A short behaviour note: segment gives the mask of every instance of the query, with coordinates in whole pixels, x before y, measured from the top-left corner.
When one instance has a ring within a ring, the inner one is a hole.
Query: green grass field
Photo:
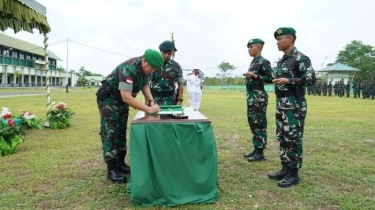
[[[252,150],[251,135],[246,116],[245,92],[229,90],[204,90],[202,104],[200,111],[211,120],[217,144],[219,159],[219,184],[220,196],[215,204],[195,205],[182,205],[173,209],[375,209],[375,100],[316,96],[307,96],[308,110],[304,138],[304,164],[300,172],[302,184],[286,189],[279,188],[276,181],[267,179],[267,173],[280,169],[278,143],[275,139],[275,121],[274,117],[275,97],[273,93],[269,93],[268,118],[269,143],[265,153],[267,160],[260,163],[248,163],[241,155]],[[27,131],[26,139],[15,154],[0,157],[0,209],[139,209],[143,207],[132,205],[124,184],[114,184],[106,180],[106,167],[102,160],[99,133],[99,117],[94,94],[97,89],[71,89],[67,94],[64,89],[51,89],[51,101],[63,101],[76,113],[72,120],[72,127],[61,130],[44,129]],[[44,119],[46,111],[46,100],[44,95],[0,98],[0,107],[8,107],[15,116],[25,109]],[[0,96],[7,92],[25,92],[30,91],[44,93],[44,89],[0,89]],[[136,110],[131,109],[129,120],[135,115]],[[161,209],[157,206],[148,209]],[[142,99],[141,94],[138,99]]]

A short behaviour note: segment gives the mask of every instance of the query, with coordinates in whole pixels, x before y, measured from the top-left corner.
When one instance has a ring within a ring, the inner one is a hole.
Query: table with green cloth
[[[215,203],[219,194],[217,172],[218,174],[218,160],[216,144],[210,121],[198,111],[194,111],[191,107],[184,108],[184,115],[188,115],[188,119],[175,119],[163,116],[145,116],[143,112],[139,111],[131,122],[130,131],[130,154],[131,176],[127,186],[132,202],[146,206],[160,205],[161,206],[174,206],[183,204],[202,203]]]

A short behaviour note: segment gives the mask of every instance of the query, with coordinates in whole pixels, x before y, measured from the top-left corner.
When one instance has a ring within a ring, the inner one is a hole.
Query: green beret
[[[177,49],[175,47],[174,43],[171,41],[168,40],[163,42],[159,45],[159,50],[162,51],[166,52],[167,51],[173,51],[171,50],[177,51]]]
[[[260,44],[264,45],[264,41],[258,38],[253,38],[255,39],[250,39],[247,44],[247,47],[249,47],[249,45],[254,44]]]
[[[296,37],[295,33],[296,34],[295,28],[294,30],[292,27],[282,27],[278,29],[274,32],[274,34],[275,40],[278,36],[289,35],[294,35],[292,36]]]
[[[163,58],[159,52],[155,50],[149,49],[147,49],[144,54],[144,57],[149,65],[154,68],[159,68],[163,65],[164,61]]]

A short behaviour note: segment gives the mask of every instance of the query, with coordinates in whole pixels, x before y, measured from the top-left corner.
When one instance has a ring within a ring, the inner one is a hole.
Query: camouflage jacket
[[[115,91],[125,90],[131,92],[134,98],[140,92],[144,85],[148,84],[150,80],[150,75],[145,75],[141,66],[141,57],[136,57],[128,60],[122,63],[115,68],[105,79],[108,86]]]
[[[175,89],[175,83],[179,83],[177,84],[183,83],[183,75],[181,66],[175,61],[174,60],[170,60],[161,67],[163,68],[157,69],[155,70],[152,75],[150,87],[152,93],[174,93]]]
[[[275,92],[292,92],[297,89],[305,89],[304,86],[310,86],[315,84],[316,80],[315,73],[312,67],[309,57],[298,51],[295,46],[290,53],[286,54],[281,58],[277,64],[276,70],[276,78],[286,78],[290,80],[290,83],[281,85],[275,84]],[[295,96],[289,96],[287,97],[277,98],[276,103],[276,107],[280,109],[294,109],[297,102]]]
[[[261,56],[259,56],[254,58],[251,62],[248,70],[249,72],[251,71],[258,76],[255,78],[246,77],[246,84],[247,94],[246,98],[247,100],[247,104],[250,105],[261,102],[267,102],[268,100],[268,95],[264,88],[264,83],[272,83],[273,75],[272,76],[273,71],[272,69],[269,61]]]

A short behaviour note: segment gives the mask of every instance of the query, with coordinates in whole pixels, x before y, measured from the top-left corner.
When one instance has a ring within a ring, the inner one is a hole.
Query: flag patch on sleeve
[[[126,80],[126,83],[128,83],[132,84],[133,82],[133,78],[128,77]]]

